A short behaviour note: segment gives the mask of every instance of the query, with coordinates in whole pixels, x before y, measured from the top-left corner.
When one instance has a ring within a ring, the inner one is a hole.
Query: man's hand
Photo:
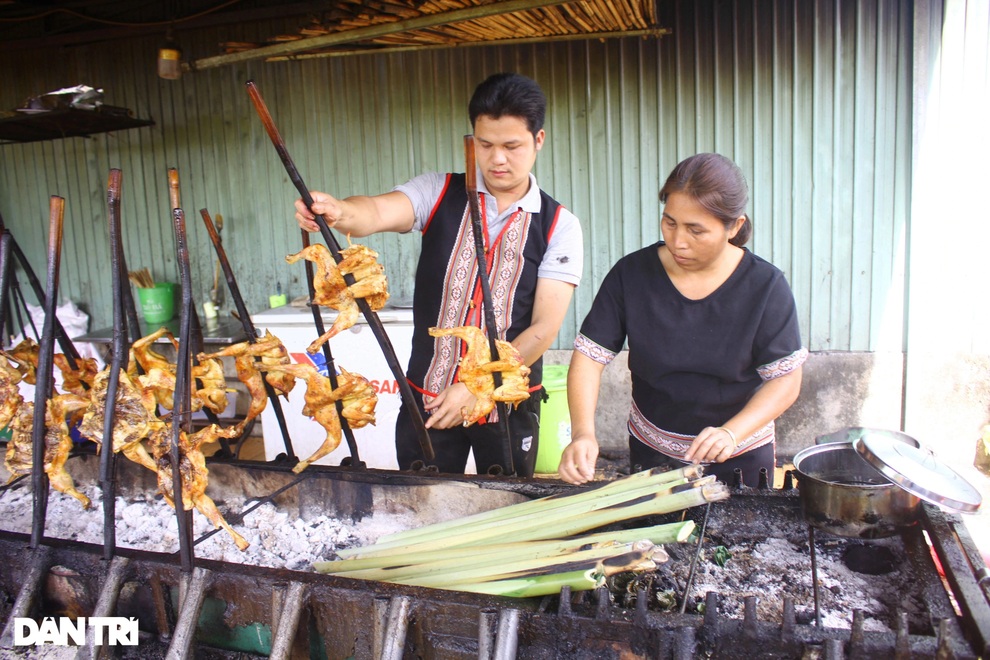
[[[333,227],[341,217],[342,211],[340,201],[328,194],[316,191],[311,191],[311,196],[313,200],[312,213],[301,198],[295,201],[296,212],[295,217],[300,228],[306,231],[313,232],[319,231],[319,227],[315,219],[314,213],[323,215],[329,227]]]
[[[462,410],[470,410],[474,408],[477,399],[471,394],[463,383],[455,383],[443,391],[433,401],[423,406],[429,415],[425,424],[426,428],[448,429],[463,424],[464,420]]]
[[[599,447],[595,438],[580,438],[573,440],[563,451],[558,469],[558,473],[561,479],[570,483],[578,485],[592,481],[594,477],[596,461],[599,453]]]

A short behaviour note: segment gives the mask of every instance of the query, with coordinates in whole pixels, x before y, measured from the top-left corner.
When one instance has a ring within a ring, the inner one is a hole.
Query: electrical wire
[[[0,23],[12,23],[25,22],[39,19],[59,13],[64,13],[83,20],[107,25],[127,27],[153,27],[176,24],[200,18],[238,3],[243,0],[229,0],[216,6],[184,17],[160,21],[144,22],[127,22],[96,18],[67,8],[56,8],[37,14],[15,18],[0,18]]]

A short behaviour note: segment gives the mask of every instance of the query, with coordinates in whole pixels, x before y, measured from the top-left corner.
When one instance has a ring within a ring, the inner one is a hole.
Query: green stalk
[[[635,500],[599,510],[581,511],[565,517],[557,517],[552,520],[535,519],[513,531],[513,538],[517,541],[544,540],[572,536],[610,523],[652,515],[662,514],[689,508],[708,502],[727,498],[729,494],[727,487],[718,482],[701,488],[689,488],[681,492],[646,495]],[[415,551],[481,545],[495,538],[506,536],[504,529],[486,528],[452,538],[441,538],[420,543],[380,548],[373,546],[355,551],[381,555],[402,555]]]
[[[427,544],[439,542],[454,548],[458,544],[450,543],[450,539],[467,537],[477,533],[484,534],[491,532],[495,535],[502,536],[504,541],[521,540],[530,540],[515,537],[515,531],[508,532],[500,526],[508,525],[510,530],[527,529],[531,524],[544,525],[548,519],[564,519],[618,505],[644,497],[668,493],[680,487],[686,487],[690,484],[682,479],[668,482],[659,486],[648,480],[640,480],[637,487],[609,493],[593,499],[582,498],[574,501],[564,499],[554,502],[553,510],[530,510],[518,516],[490,521],[478,521],[465,525],[449,528],[427,536],[404,540],[381,541],[371,546],[338,550],[338,555],[344,558],[382,553],[397,547],[406,548],[420,544]]]
[[[400,531],[382,537],[378,542],[389,542],[401,540],[408,542],[421,536],[428,537],[445,530],[476,522],[490,522],[518,516],[531,510],[545,512],[554,508],[557,502],[565,501],[567,504],[585,499],[593,499],[605,494],[641,487],[641,480],[648,480],[656,485],[684,479],[690,480],[702,477],[703,467],[694,465],[688,465],[681,468],[662,472],[657,468],[640,471],[629,476],[575,493],[560,494],[532,500],[418,528]]]
[[[455,587],[444,587],[445,589],[502,596],[523,598],[558,594],[564,586],[569,586],[572,591],[582,591],[594,589],[604,584],[604,575],[597,573],[595,569],[578,571],[525,578],[476,583],[468,583],[460,584]]]
[[[477,565],[481,562],[501,562],[523,557],[550,556],[574,551],[586,546],[610,542],[619,544],[632,542],[643,539],[658,545],[684,542],[689,538],[696,525],[690,520],[671,523],[642,528],[604,532],[566,539],[542,541],[535,541],[455,548],[410,553],[400,556],[378,556],[313,563],[317,572],[369,578],[371,575],[358,575],[353,572],[377,570],[399,571],[415,567],[426,572],[441,572],[458,568],[464,565],[464,558],[470,558],[471,564]]]
[[[605,577],[626,571],[651,570],[657,566],[651,559],[651,551],[630,551],[595,561],[591,560],[568,563],[559,567],[558,571],[534,569],[503,573],[476,580],[471,576],[466,574],[460,577],[446,576],[435,576],[404,580],[399,583],[408,585],[435,588],[460,589],[465,585],[480,587],[487,582],[495,583],[513,580],[534,580],[555,575],[569,575],[577,571],[592,571]]]

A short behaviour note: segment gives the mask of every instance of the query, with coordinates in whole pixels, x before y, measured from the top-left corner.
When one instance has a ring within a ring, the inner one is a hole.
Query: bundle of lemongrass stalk
[[[687,541],[695,526],[692,520],[654,526],[586,534],[590,530],[632,519],[675,512],[729,497],[728,489],[712,477],[702,477],[702,467],[692,465],[673,471],[646,470],[600,486],[572,494],[555,495],[385,536],[374,545],[338,550],[339,560],[313,564],[317,572],[393,583],[506,596],[524,597],[554,594],[567,584],[574,590],[590,590],[602,585],[607,577],[625,571],[649,571],[668,559],[661,544]]]

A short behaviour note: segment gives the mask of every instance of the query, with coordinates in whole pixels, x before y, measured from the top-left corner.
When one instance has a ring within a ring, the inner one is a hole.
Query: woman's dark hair
[[[476,87],[469,104],[469,116],[473,128],[478,117],[484,115],[497,119],[506,116],[518,117],[524,119],[530,132],[535,136],[543,127],[545,118],[547,101],[542,89],[534,80],[519,74],[503,72],[491,75]]]
[[[712,215],[722,221],[727,230],[733,228],[739,216],[745,216],[745,222],[729,243],[738,247],[745,246],[752,234],[752,221],[744,211],[748,201],[748,187],[743,173],[733,161],[717,153],[700,153],[681,161],[670,174],[660,192],[660,201],[666,203],[668,196],[673,193],[682,193],[695,200]]]

